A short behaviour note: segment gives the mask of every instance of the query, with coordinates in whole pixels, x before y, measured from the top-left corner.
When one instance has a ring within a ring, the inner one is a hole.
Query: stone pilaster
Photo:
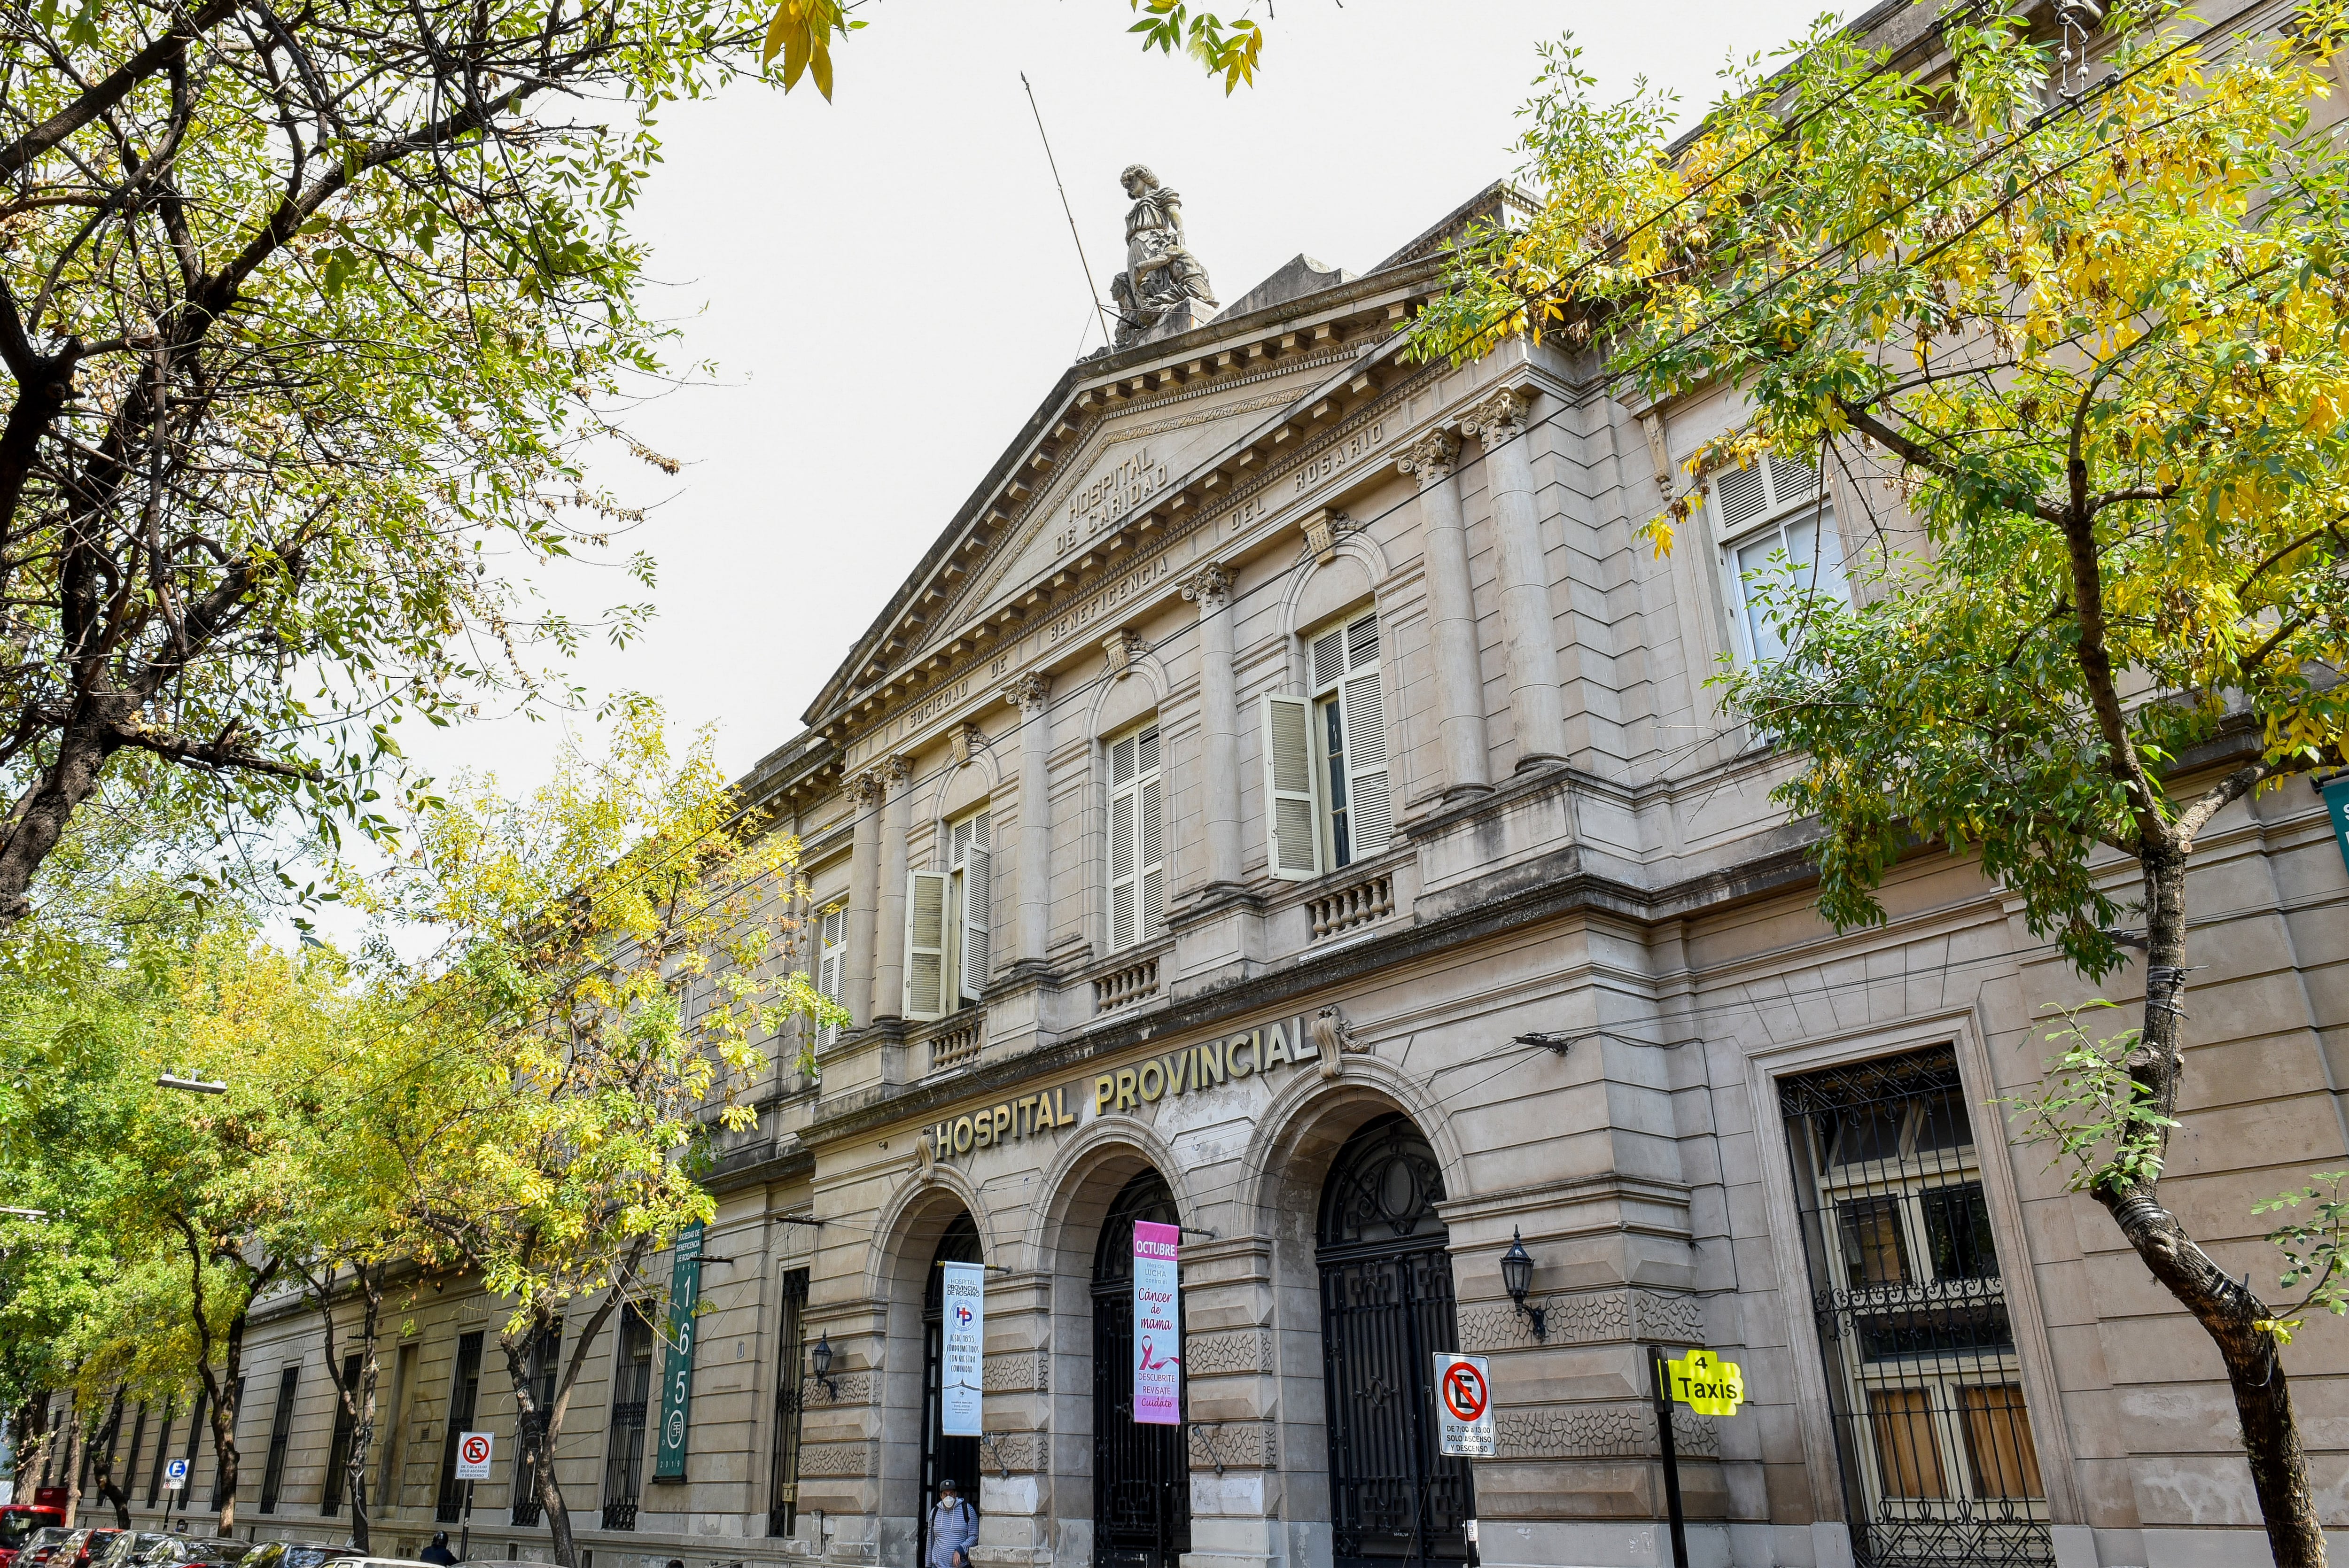
[[[1526,394],[1512,387],[1496,392],[1472,411],[1462,428],[1483,440],[1495,528],[1497,574],[1500,583],[1512,710],[1520,769],[1566,760],[1567,751],[1555,624],[1532,470],[1526,439]]]
[[[1424,558],[1429,588],[1431,634],[1441,702],[1439,729],[1444,756],[1446,795],[1491,788],[1481,665],[1465,529],[1453,469],[1460,443],[1449,431],[1431,429],[1407,450],[1398,468],[1418,482]]]
[[[1003,695],[1020,711],[1020,770],[1019,785],[1019,837],[1016,864],[1018,916],[1016,958],[1022,962],[1042,963],[1049,936],[1050,813],[1049,773],[1050,729],[1049,679],[1030,673],[1006,687]]]
[[[900,756],[888,758],[878,768],[886,791],[881,814],[877,909],[878,927],[871,998],[871,1016],[874,1020],[901,1017],[903,1010],[908,832],[913,765],[910,758]]]
[[[1197,569],[1181,586],[1181,594],[1199,607],[1202,769],[1207,887],[1240,884],[1240,789],[1237,759],[1238,727],[1230,575],[1225,568],[1212,563]]]
[[[868,770],[853,778],[847,785],[855,806],[852,843],[851,882],[847,913],[847,947],[841,1000],[852,1012],[854,1026],[860,1027],[872,1022],[878,908],[880,849],[885,787],[877,771]]]

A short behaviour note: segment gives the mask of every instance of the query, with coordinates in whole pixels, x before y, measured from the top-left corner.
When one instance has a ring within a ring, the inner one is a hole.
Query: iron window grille
[[[1781,1080],[1780,1094],[1855,1557],[1862,1568],[1950,1568],[1956,1563],[2053,1563],[2050,1515],[2021,1382],[2021,1365],[1971,1116],[1951,1047],[1944,1047]]]
[[[356,1429],[354,1408],[359,1396],[361,1356],[354,1352],[345,1357],[340,1386],[336,1388],[336,1413],[331,1436],[326,1473],[322,1484],[321,1514],[326,1518],[338,1515],[344,1499],[351,1449]]]
[[[462,1516],[466,1484],[455,1477],[461,1432],[472,1427],[476,1415],[484,1333],[477,1330],[459,1336],[436,1509],[436,1522],[455,1523]]]
[[[622,1314],[612,1382],[613,1396],[603,1491],[602,1526],[605,1530],[632,1531],[636,1528],[643,1479],[647,1406],[653,1380],[652,1357],[653,1328],[640,1306],[632,1303]]]
[[[533,1527],[540,1522],[543,1508],[538,1472],[526,1437],[533,1436],[552,1408],[560,1363],[563,1326],[560,1319],[543,1329],[531,1344],[528,1378],[535,1410],[517,1413],[516,1455],[510,1519],[514,1526]]]
[[[771,1503],[767,1532],[773,1537],[789,1537],[795,1525],[800,1440],[802,1427],[805,1356],[804,1315],[810,1285],[810,1270],[795,1269],[785,1272],[777,1345],[778,1375],[773,1447],[771,1464]]]
[[[274,1513],[281,1494],[298,1376],[298,1363],[283,1368],[274,1410],[258,1511]]]

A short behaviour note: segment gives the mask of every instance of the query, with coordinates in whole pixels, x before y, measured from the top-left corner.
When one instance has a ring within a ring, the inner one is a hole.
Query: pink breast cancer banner
[[[1133,1285],[1135,1365],[1133,1396],[1133,1420],[1139,1424],[1179,1425],[1182,1419],[1181,1344],[1178,1264],[1180,1228],[1174,1225],[1137,1221],[1133,1241]]]

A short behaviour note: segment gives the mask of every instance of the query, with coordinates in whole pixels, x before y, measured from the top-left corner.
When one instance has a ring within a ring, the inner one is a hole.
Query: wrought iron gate
[[[1955,1564],[2053,1563],[2049,1513],[2021,1382],[2020,1365],[1970,1116],[1952,1049],[1946,1047],[1781,1080],[1780,1092],[1855,1555],[1862,1568],[1955,1568]]]
[[[1440,1170],[1425,1140],[1408,1119],[1397,1114],[1368,1124],[1347,1141],[1325,1185],[1318,1235],[1335,1568],[1386,1568],[1406,1563],[1466,1562],[1464,1522],[1475,1508],[1468,1460],[1441,1455],[1433,1416],[1433,1355],[1459,1347],[1446,1227],[1434,1210],[1444,1196]]]
[[[1133,1238],[1136,1221],[1180,1224],[1177,1209],[1166,1182],[1155,1171],[1145,1171],[1130,1181],[1114,1200],[1099,1238],[1093,1273],[1094,1561],[1097,1568],[1174,1568],[1190,1542],[1186,1428],[1138,1424],[1133,1418]]]
[[[943,1277],[938,1263],[983,1263],[983,1253],[975,1222],[965,1212],[949,1223],[939,1240],[926,1284],[923,1315],[925,1347],[923,1404],[922,1494],[918,1508],[918,1563],[927,1563],[928,1531],[939,1484],[949,1478],[956,1481],[960,1497],[977,1512],[979,1498],[980,1441],[977,1437],[946,1435],[942,1432]]]

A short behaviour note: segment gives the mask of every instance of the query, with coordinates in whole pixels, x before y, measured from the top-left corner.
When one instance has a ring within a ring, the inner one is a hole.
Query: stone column
[[[912,767],[911,758],[903,756],[887,758],[878,769],[885,785],[886,799],[883,808],[878,857],[877,938],[871,996],[873,1019],[902,1017],[906,904],[907,851]]]
[[[1049,769],[1050,741],[1049,680],[1039,674],[1025,675],[1005,688],[1004,696],[1020,709],[1019,837],[1017,863],[1018,939],[1017,960],[1041,964],[1049,937],[1050,815]]]
[[[1454,470],[1459,442],[1447,431],[1432,429],[1409,449],[1398,467],[1418,481],[1423,544],[1430,603],[1430,621],[1441,706],[1440,730],[1445,763],[1446,794],[1491,788],[1481,665],[1466,537]]]
[[[1526,432],[1526,395],[1514,388],[1493,394],[1472,412],[1462,428],[1484,441],[1497,545],[1496,552],[1518,769],[1567,760],[1562,694],[1559,681],[1556,628],[1539,531],[1539,517]]]
[[[854,812],[852,846],[851,885],[848,902],[845,963],[841,999],[852,1013],[854,1027],[869,1024],[874,1015],[872,1008],[880,882],[878,873],[882,831],[881,816],[885,791],[878,772],[867,769],[848,781]]]
[[[1230,576],[1224,567],[1211,563],[1198,569],[1181,586],[1182,596],[1199,605],[1203,811],[1207,853],[1207,886],[1241,884],[1240,836],[1240,784],[1237,761],[1238,728]]]

